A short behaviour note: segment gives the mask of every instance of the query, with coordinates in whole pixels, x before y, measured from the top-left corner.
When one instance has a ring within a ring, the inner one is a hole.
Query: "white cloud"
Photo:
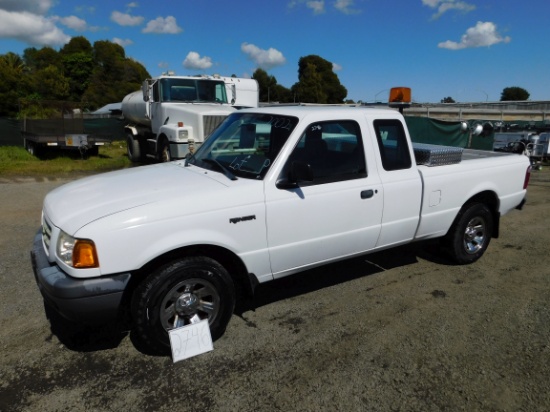
[[[314,15],[318,15],[326,13],[326,4],[325,0],[290,0],[288,3],[288,7],[291,8],[297,7],[299,5],[304,5],[308,8],[312,10]],[[355,0],[333,0],[332,3],[333,7],[338,11],[345,14],[356,14],[362,11],[353,8]]]
[[[70,16],[62,18],[60,17],[55,17],[54,20],[59,22],[65,26],[73,30],[81,32],[86,31],[88,28],[86,21],[75,16]]]
[[[53,0],[0,0],[0,38],[14,39],[35,46],[42,46],[46,45],[53,46],[63,45],[70,40],[70,36],[64,33],[60,28],[56,26],[56,22],[61,21],[59,17],[53,17],[49,18],[45,16],[53,5]],[[83,23],[70,18],[66,23],[78,25]]]
[[[116,37],[112,39],[112,42],[119,45],[123,47],[133,44],[133,41],[129,39],[123,39]]]
[[[53,0],[0,0],[0,9],[10,12],[27,12],[33,14],[45,15],[52,6],[53,4]]]
[[[343,69],[344,68],[340,65],[336,63],[332,63],[333,67],[332,70],[335,71],[339,71]]]
[[[467,3],[463,1],[447,0],[422,0],[423,4],[433,9],[437,9],[436,13],[432,15],[432,19],[436,19],[442,16],[446,12],[451,10],[455,10],[460,11],[466,13],[475,10],[476,6],[472,4]]]
[[[264,50],[254,45],[245,42],[241,44],[241,51],[247,55],[249,59],[253,61],[261,68],[267,70],[275,67],[280,66],[286,63],[286,59],[281,52],[273,48],[269,48],[268,50]]]
[[[354,0],[336,0],[334,3],[334,7],[339,11],[345,14],[355,14],[360,13],[360,10],[354,9],[352,7],[354,4]]]
[[[135,26],[140,25],[144,22],[144,18],[140,16],[132,16],[126,13],[122,13],[118,11],[113,11],[111,14],[111,20],[122,26]]]
[[[325,13],[325,1],[323,0],[291,0],[288,4],[289,9],[290,8],[294,8],[300,4],[305,4],[307,8],[308,8],[312,9],[314,14],[320,14]]]
[[[154,20],[149,21],[146,26],[142,31],[144,33],[169,34],[175,34],[179,33],[183,31],[183,29],[177,25],[176,18],[172,16],[169,16],[165,18],[159,17]]]
[[[325,13],[325,7],[324,0],[310,0],[306,2],[306,6],[311,9],[312,9],[315,15]]]
[[[468,29],[464,35],[462,35],[460,43],[448,40],[444,42],[439,43],[437,47],[453,50],[458,50],[467,48],[482,47],[489,46],[500,43],[508,43],[512,40],[509,36],[503,37],[497,32],[497,26],[491,22],[484,22],[478,21],[476,26]]]
[[[67,35],[54,24],[55,19],[49,19],[43,16],[24,11],[7,11],[4,9],[0,9],[0,38],[9,38],[18,40],[31,45],[41,46],[45,45],[54,46],[66,44],[70,40],[70,36]],[[38,2],[45,7],[46,1]],[[28,3],[23,1],[21,4]],[[6,6],[3,2],[2,6]]]
[[[206,56],[202,57],[197,52],[191,51],[187,55],[185,59],[182,64],[185,68],[190,69],[199,69],[203,70],[212,67],[213,64],[211,58]]]

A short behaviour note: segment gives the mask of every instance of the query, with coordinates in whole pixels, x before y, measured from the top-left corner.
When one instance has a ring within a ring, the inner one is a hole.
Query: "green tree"
[[[513,87],[508,87],[503,89],[501,96],[500,101],[523,101],[528,100],[530,95],[528,91],[520,87],[515,86]]]
[[[142,81],[150,75],[141,64],[131,59],[126,58],[124,50],[120,45],[106,41],[96,41],[93,46],[93,54],[94,68],[89,79],[89,84],[81,99],[91,108],[98,108],[110,103],[121,101],[128,93],[139,89]]]
[[[92,55],[93,49],[92,44],[83,36],[72,37],[69,42],[62,47],[59,53],[62,56],[81,53],[88,54]]]
[[[28,69],[32,72],[36,70],[44,69],[50,66],[55,66],[62,70],[62,62],[60,58],[59,52],[48,46],[41,49],[31,48],[24,49],[23,58]]]
[[[311,55],[300,58],[299,63],[298,75],[299,81],[292,86],[292,91],[298,101],[313,103],[323,103],[334,104],[343,103],[347,95],[347,90],[340,82],[337,75],[333,72],[333,64],[317,55]]]
[[[26,82],[27,78],[25,75],[26,67],[23,60],[19,55],[11,52],[4,55],[0,55],[0,79],[3,79],[0,83],[0,115],[5,116],[14,117],[17,113],[19,108],[18,103],[20,98],[24,96],[28,88]]]
[[[271,96],[271,90],[277,83],[277,82],[274,76],[270,76],[264,69],[259,68],[255,70],[252,76],[258,83],[259,89],[259,101],[263,102],[267,102],[273,100]]]
[[[270,97],[272,101],[277,101],[281,103],[288,103],[293,102],[292,94],[291,90],[279,84],[275,84],[273,88],[270,92]]]
[[[446,97],[440,100],[441,103],[455,103],[455,100],[451,97]]]
[[[286,103],[291,102],[291,93],[289,89],[277,83],[277,79],[273,76],[268,74],[265,70],[259,68],[255,70],[252,76],[253,79],[257,80],[259,88],[259,100],[262,102],[277,102]]]
[[[14,116],[19,112],[19,99],[32,100],[69,100],[75,102],[83,102],[90,109],[95,109],[109,103],[120,102],[126,94],[139,89],[142,81],[150,76],[144,66],[135,60],[126,57],[124,49],[120,45],[106,41],[98,41],[92,46],[86,38],[80,36],[70,40],[59,52],[50,47],[24,49],[22,57],[14,53],[8,53],[0,56],[0,116]]]
[[[69,81],[58,67],[51,65],[35,72],[33,88],[34,92],[43,100],[66,100],[69,96]]]
[[[329,103],[328,96],[323,87],[322,75],[317,71],[317,66],[312,63],[309,63],[302,69],[299,82],[294,85],[292,89],[293,93],[297,96],[297,100],[304,103],[319,103],[324,104]]]
[[[94,68],[93,49],[91,44],[84,36],[78,36],[71,39],[59,52],[62,62],[65,76],[69,81],[69,100],[77,102],[81,100],[89,84],[90,77]]]

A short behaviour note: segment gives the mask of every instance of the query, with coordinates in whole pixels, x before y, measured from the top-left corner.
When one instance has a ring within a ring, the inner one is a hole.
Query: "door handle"
[[[375,191],[371,189],[367,190],[365,190],[361,191],[361,199],[367,199],[373,197],[373,196],[375,193]]]

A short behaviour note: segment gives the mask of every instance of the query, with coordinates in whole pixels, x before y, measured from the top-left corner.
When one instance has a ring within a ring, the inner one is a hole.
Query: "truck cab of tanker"
[[[217,76],[163,76],[143,81],[142,89],[126,96],[122,103],[122,113],[129,122],[125,127],[128,155],[132,161],[141,162],[147,157],[162,161],[168,161],[184,158],[193,152],[229,114],[242,107],[258,107],[258,83],[252,79],[224,78]]]

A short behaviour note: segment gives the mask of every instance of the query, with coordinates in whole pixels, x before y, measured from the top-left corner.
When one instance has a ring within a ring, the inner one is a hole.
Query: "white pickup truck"
[[[240,293],[252,294],[258,284],[332,262],[420,240],[439,237],[449,258],[459,265],[475,262],[485,252],[491,238],[498,235],[500,216],[524,204],[531,166],[526,156],[435,146],[413,147],[402,115],[395,110],[354,107],[288,106],[241,110],[230,115],[190,159],[91,176],[62,186],[45,196],[41,230],[37,233],[31,254],[36,280],[45,300],[64,316],[75,321],[100,321],[114,318],[123,311],[131,314],[133,331],[153,350],[169,349],[168,330],[208,318],[214,340],[224,333]]]

